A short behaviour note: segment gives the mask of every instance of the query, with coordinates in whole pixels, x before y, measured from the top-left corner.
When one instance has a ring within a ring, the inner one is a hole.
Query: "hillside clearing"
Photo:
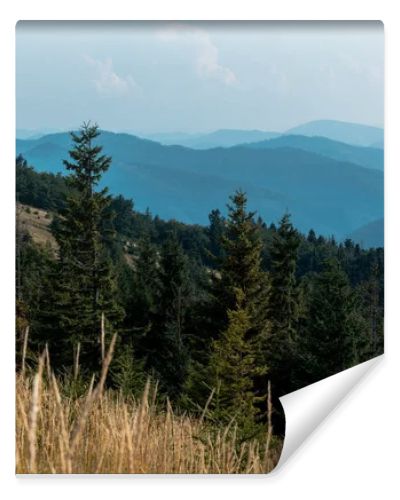
[[[24,204],[18,203],[16,208],[17,220],[17,225],[19,225],[22,231],[24,230],[28,232],[36,244],[43,246],[50,246],[53,251],[57,251],[58,246],[50,230],[50,225],[53,219],[53,215],[47,211],[29,206]]]

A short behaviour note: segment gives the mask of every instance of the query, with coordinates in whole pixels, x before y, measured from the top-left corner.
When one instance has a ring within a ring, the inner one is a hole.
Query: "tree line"
[[[255,435],[266,422],[267,388],[270,382],[276,409],[275,428],[283,432],[277,397],[380,354],[383,350],[383,249],[364,249],[350,240],[338,244],[334,238],[318,237],[312,229],[306,237],[295,230],[289,214],[284,214],[278,225],[266,223],[247,208],[247,195],[239,189],[230,198],[226,217],[217,209],[211,210],[208,227],[163,220],[147,211],[143,213],[135,212],[132,200],[110,195],[107,189],[99,187],[102,176],[111,166],[112,159],[102,154],[97,126],[84,124],[78,133],[72,133],[73,146],[65,163],[67,175],[38,174],[21,156],[17,158],[17,199],[22,203],[52,211],[51,231],[57,243],[57,251],[35,244],[29,234],[17,227],[17,368],[23,331],[29,325],[31,350],[38,351],[47,344],[55,371],[66,376],[72,373],[78,359],[80,368],[79,380],[87,380],[100,368],[105,345],[114,333],[119,333],[109,384],[127,394],[139,395],[148,376],[158,381],[161,394],[184,411],[201,412],[207,406],[207,418],[216,423],[235,419],[244,438]]]

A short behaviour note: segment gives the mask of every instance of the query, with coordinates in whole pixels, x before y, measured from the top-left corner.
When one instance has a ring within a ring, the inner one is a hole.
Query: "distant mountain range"
[[[277,137],[281,134],[277,132],[268,132],[257,130],[244,130],[222,129],[210,133],[200,134],[152,134],[144,137],[167,145],[180,145],[195,149],[209,149],[219,147],[230,147],[245,143],[257,142]]]
[[[348,162],[368,168],[383,170],[384,166],[384,154],[382,149],[378,148],[354,146],[322,137],[310,137],[298,135],[283,135],[276,138],[264,141],[248,144],[244,146],[260,149],[264,148],[273,149],[287,147],[298,149],[322,155],[336,160]]]
[[[60,130],[54,129],[38,129],[34,130],[30,129],[17,129],[16,131],[16,135],[17,139],[37,139],[43,136],[48,134],[60,132]]]
[[[286,210],[290,212],[297,227],[305,233],[311,228],[324,235],[334,235],[340,239],[362,226],[383,217],[383,171],[361,166],[349,161],[343,161],[320,154],[321,142],[318,138],[313,148],[319,152],[305,150],[306,146],[311,147],[307,139],[302,141],[302,147],[261,147],[250,145],[204,150],[196,150],[178,146],[167,146],[127,134],[119,134],[103,131],[99,139],[104,148],[104,153],[113,157],[113,164],[104,177],[104,182],[114,194],[120,193],[133,199],[138,210],[145,210],[148,206],[153,214],[192,223],[207,224],[210,209],[219,208],[224,211],[228,197],[237,188],[243,188],[248,194],[250,209],[256,210],[266,222],[277,221]],[[30,164],[40,171],[64,172],[62,160],[67,158],[72,143],[68,133],[46,135],[36,140],[17,140],[17,154],[23,154]],[[366,163],[380,162],[370,158],[368,150],[363,156],[356,148],[356,156]],[[340,143],[337,155],[350,154]],[[334,145],[330,144],[331,157]]]
[[[142,137],[159,142],[165,145],[180,145],[196,149],[208,149],[218,147],[230,147],[246,143],[250,143],[263,141],[287,135],[300,135],[310,137],[322,137],[347,144],[359,146],[364,146],[383,149],[383,129],[375,127],[352,123],[330,120],[319,120],[310,122],[294,127],[283,132],[252,130],[223,129],[208,133],[189,134],[185,133],[181,133],[135,134]]]
[[[259,142],[287,135],[300,135],[310,137],[323,137],[348,144],[383,149],[384,136],[383,129],[366,125],[330,120],[318,120],[302,124],[282,132],[256,130],[222,129],[205,133],[186,133],[182,132],[168,133],[144,133],[128,131],[123,132],[166,145],[179,145],[196,149],[209,149],[219,147],[231,147],[242,144]],[[17,139],[37,139],[45,135],[62,132],[62,130],[50,129],[17,129],[16,134]]]
[[[284,133],[291,135],[319,136],[346,143],[361,146],[379,147],[383,149],[384,137],[384,132],[382,128],[346,122],[330,120],[317,120],[291,128]]]

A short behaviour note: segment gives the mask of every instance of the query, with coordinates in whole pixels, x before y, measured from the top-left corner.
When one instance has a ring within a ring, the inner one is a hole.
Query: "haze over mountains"
[[[384,154],[383,149],[379,148],[354,146],[343,142],[336,141],[320,136],[311,137],[299,135],[283,135],[269,140],[246,144],[246,146],[258,149],[274,149],[286,147],[307,151],[318,154],[341,161],[346,161],[369,168],[383,170],[384,166]]]
[[[367,225],[367,232],[372,233],[370,241],[377,241],[376,234],[380,234],[379,223],[368,227],[371,222],[383,219],[383,150],[376,148],[355,146],[325,138],[293,135],[262,136],[256,131],[222,131],[212,134],[212,141],[218,139],[229,145],[233,139],[242,141],[246,136],[245,144],[205,149],[206,142],[203,136],[203,146],[193,149],[179,145],[169,146],[127,134],[120,134],[103,131],[99,139],[104,148],[104,153],[113,157],[113,165],[104,177],[104,184],[110,187],[111,192],[133,198],[137,210],[145,210],[148,206],[152,213],[164,218],[174,218],[183,222],[207,224],[210,209],[219,208],[225,213],[225,203],[234,190],[240,187],[248,193],[250,208],[256,210],[267,223],[278,220],[285,211],[289,211],[297,228],[306,233],[311,227],[319,233],[342,238]],[[71,142],[69,133],[57,133],[30,140],[17,140],[17,154],[21,154],[39,171],[64,172],[62,160],[67,158]],[[378,141],[380,136],[367,128],[364,141]],[[359,141],[364,126],[359,126],[357,135]],[[364,245],[369,244],[363,231]]]
[[[316,136],[320,136],[347,143],[360,146],[367,146],[383,148],[384,140],[384,132],[382,128],[375,127],[367,125],[331,120],[317,120],[294,127],[286,131],[287,134],[295,135]]]
[[[16,133],[16,138],[19,139],[37,139],[45,135],[60,132],[62,131],[58,129],[29,129],[17,128]]]
[[[281,136],[280,132],[269,132],[257,130],[244,130],[222,129],[210,133],[200,134],[149,134],[142,137],[159,142],[165,145],[180,145],[196,149],[209,149],[217,147],[231,147],[239,144],[257,142]]]
[[[182,133],[134,134],[145,138],[159,142],[165,145],[180,145],[196,149],[208,149],[216,147],[229,147],[241,144],[267,140],[281,136],[290,135],[300,135],[310,137],[324,137],[336,141],[358,146],[367,146],[382,149],[384,136],[383,129],[367,125],[358,124],[332,120],[318,120],[302,124],[282,132],[273,131],[247,130],[224,129],[215,131],[209,133],[189,134]]]
[[[168,132],[164,133],[143,133],[138,131],[126,130],[121,132],[155,141],[165,145],[180,145],[196,149],[208,149],[216,147],[229,147],[241,144],[263,141],[285,135],[301,135],[309,137],[322,137],[349,144],[361,146],[366,146],[383,149],[384,131],[380,128],[366,125],[330,120],[316,120],[293,127],[283,132],[255,130],[223,129],[205,133]],[[63,132],[59,129],[23,129],[19,128],[16,132],[17,139],[37,139],[47,134]]]

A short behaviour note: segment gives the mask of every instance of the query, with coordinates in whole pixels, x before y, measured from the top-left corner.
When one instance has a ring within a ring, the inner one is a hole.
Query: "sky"
[[[148,133],[165,132],[205,132],[224,128],[281,131],[312,120],[331,119],[384,127],[384,42],[383,25],[379,22],[94,22],[42,22],[20,21],[16,28],[16,113],[18,129],[43,130],[64,130],[76,128],[84,121],[97,122],[102,129]]]

